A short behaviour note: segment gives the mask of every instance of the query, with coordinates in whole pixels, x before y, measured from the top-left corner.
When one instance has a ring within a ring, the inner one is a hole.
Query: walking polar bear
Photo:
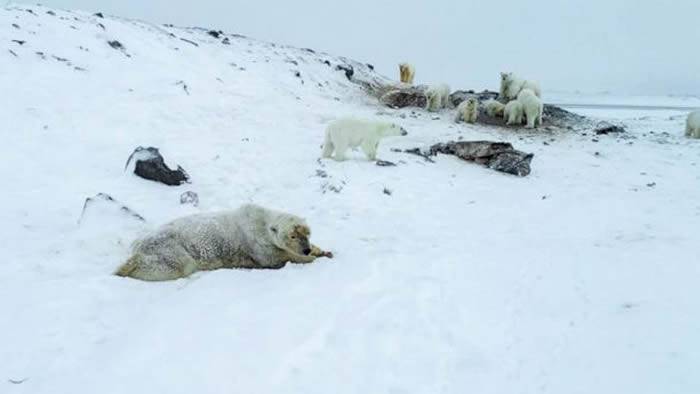
[[[686,122],[686,129],[685,136],[692,138],[700,138],[700,110],[693,112],[689,114]]]
[[[326,129],[322,157],[329,158],[335,151],[334,159],[338,161],[342,161],[346,159],[345,154],[348,148],[352,148],[361,147],[368,160],[372,161],[376,160],[378,145],[381,139],[390,136],[403,136],[407,135],[407,131],[403,128],[393,123],[363,120],[352,118],[341,118],[330,123]]]
[[[457,115],[455,121],[458,122],[461,120],[468,123],[476,123],[478,116],[479,108],[479,104],[478,100],[472,97],[465,100],[461,102],[458,106],[457,111]]]
[[[520,92],[525,89],[530,89],[534,92],[536,96],[541,98],[541,89],[538,82],[534,81],[525,80],[516,76],[511,72],[507,73],[501,72],[501,80],[499,93],[499,97],[508,101],[516,99]]]
[[[415,72],[415,67],[408,63],[399,63],[400,77],[400,81],[407,84],[412,85],[414,80]]]
[[[150,281],[164,281],[186,277],[197,271],[212,270],[223,268],[259,268],[278,269],[284,267],[287,262],[298,263],[312,263],[318,256],[332,257],[332,253],[323,251],[309,242],[310,230],[303,218],[247,203],[236,210],[205,214],[196,214],[180,218],[162,226],[153,233],[137,241],[134,245],[132,256],[116,271],[115,275]]]
[[[442,108],[448,107],[449,103],[450,93],[450,89],[448,85],[444,84],[440,84],[429,87],[425,92],[426,100],[426,105],[425,109],[432,112],[436,112]]]
[[[542,126],[543,108],[543,104],[539,97],[530,89],[523,89],[518,95],[517,101],[521,103],[522,105],[523,112],[527,121],[526,128],[534,128],[539,125]]]

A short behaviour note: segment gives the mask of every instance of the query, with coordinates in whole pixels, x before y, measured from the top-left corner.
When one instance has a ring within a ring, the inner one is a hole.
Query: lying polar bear
[[[361,147],[365,154],[368,160],[375,161],[379,142],[382,138],[390,136],[404,136],[408,134],[405,129],[393,123],[363,120],[352,118],[341,118],[330,123],[326,129],[322,157],[329,158],[335,152],[334,159],[338,161],[345,161],[345,154],[348,148],[352,148]]]
[[[293,215],[272,210],[251,204],[246,204],[235,210],[204,214],[196,214],[180,218],[162,226],[153,233],[135,242],[132,256],[116,271],[115,275],[150,281],[163,281],[186,277],[197,271],[225,268],[261,268],[278,269],[284,267],[287,262],[298,263],[311,263],[318,257],[332,257],[331,252],[325,252],[309,243],[310,229],[303,219]]]

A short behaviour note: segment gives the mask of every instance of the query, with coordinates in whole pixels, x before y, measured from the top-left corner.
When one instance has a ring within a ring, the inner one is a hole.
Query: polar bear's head
[[[501,77],[500,90],[499,92],[501,97],[505,96],[505,94],[509,86],[512,82],[513,73],[511,72],[502,72],[500,73]]]
[[[303,219],[290,215],[283,215],[276,219],[269,227],[270,234],[275,245],[280,248],[294,254],[301,255],[309,255],[311,248],[309,240],[310,234],[310,229]]]
[[[381,134],[383,137],[390,136],[404,136],[408,134],[406,130],[402,127],[393,123],[388,123],[383,125],[383,127],[381,127]]]

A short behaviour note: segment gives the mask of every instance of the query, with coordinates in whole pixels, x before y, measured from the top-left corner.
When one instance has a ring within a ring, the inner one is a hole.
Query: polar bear
[[[400,76],[400,81],[407,84],[412,85],[414,80],[415,70],[414,66],[408,63],[404,62],[399,64]]]
[[[440,84],[438,85],[431,86],[425,91],[426,101],[426,105],[425,109],[432,112],[436,112],[442,108],[448,107],[449,103],[450,93],[450,89],[448,85],[444,84]]]
[[[153,233],[135,242],[132,255],[114,274],[149,281],[163,281],[186,277],[197,271],[225,268],[261,268],[280,269],[288,262],[297,263],[312,263],[318,256],[332,257],[332,253],[323,251],[309,242],[310,230],[303,218],[247,203],[236,210],[205,214],[196,214],[180,218],[162,226]]]
[[[375,161],[376,157],[378,145],[382,138],[392,136],[403,136],[407,135],[407,131],[403,128],[393,123],[364,120],[353,118],[341,118],[330,123],[326,129],[322,157],[329,158],[335,152],[334,159],[338,161],[345,161],[345,154],[348,148],[352,148],[361,147],[368,160]]]
[[[463,101],[458,105],[457,110],[457,115],[455,121],[458,122],[461,120],[468,123],[476,123],[478,115],[479,109],[479,101],[475,98],[471,97]]]
[[[504,117],[506,120],[506,125],[521,125],[523,122],[523,106],[521,102],[517,100],[513,100],[506,104],[504,110]]]
[[[508,101],[516,99],[518,94],[524,89],[531,89],[537,96],[541,98],[541,89],[538,82],[534,81],[524,80],[516,76],[512,72],[506,73],[501,71],[501,80],[499,94],[499,98],[502,100]]]
[[[688,116],[686,123],[686,129],[685,136],[692,138],[700,138],[700,110],[691,112]]]
[[[523,112],[527,120],[526,128],[533,128],[538,125],[542,126],[543,108],[543,104],[541,99],[530,89],[523,89],[518,95],[517,101],[522,104]]]
[[[494,99],[490,99],[484,103],[484,106],[488,115],[492,117],[503,117],[505,106],[504,104]]]

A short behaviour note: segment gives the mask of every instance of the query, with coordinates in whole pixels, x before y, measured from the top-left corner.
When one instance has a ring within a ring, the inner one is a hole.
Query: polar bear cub
[[[541,98],[541,89],[538,82],[534,81],[525,80],[516,76],[511,72],[507,73],[501,72],[501,80],[499,93],[499,97],[508,100],[514,100],[523,89],[530,89],[534,92],[536,96]]]
[[[450,93],[450,89],[448,85],[444,84],[430,86],[425,92],[426,100],[426,105],[425,109],[432,112],[436,112],[442,108],[448,107],[449,103]]]
[[[521,125],[523,122],[523,116],[524,112],[522,103],[518,100],[514,100],[506,104],[504,110],[504,116],[507,125]]]
[[[252,204],[246,204],[235,210],[186,216],[175,220],[160,227],[151,234],[136,241],[132,255],[114,274],[118,276],[129,277],[149,281],[159,281],[170,280],[186,277],[197,271],[212,270],[223,268],[257,268],[280,269],[288,262],[299,263],[311,263],[318,257],[332,257],[332,253],[323,251],[309,242],[310,230],[304,219],[291,214],[276,211]]]
[[[543,108],[543,104],[541,99],[530,89],[523,89],[518,95],[517,101],[521,103],[523,111],[527,121],[526,128],[533,128],[538,125],[542,126]]]
[[[348,148],[352,148],[361,147],[368,160],[375,161],[376,157],[378,145],[382,138],[392,136],[403,136],[407,135],[407,131],[394,123],[364,120],[353,118],[341,118],[330,123],[326,129],[322,157],[329,158],[335,152],[334,159],[338,161],[345,161],[345,154]]]
[[[484,106],[488,115],[492,117],[503,117],[505,108],[504,104],[494,99],[490,99],[484,103]]]
[[[457,116],[455,120],[457,123],[461,120],[468,123],[475,123],[478,117],[479,107],[479,101],[475,98],[471,97],[466,100],[462,101],[458,106],[457,111]]]
[[[689,114],[686,122],[686,129],[685,136],[692,138],[700,138],[700,110],[693,112]]]
[[[414,66],[408,63],[404,62],[399,64],[400,76],[400,81],[407,84],[412,85],[414,80],[415,70]]]

